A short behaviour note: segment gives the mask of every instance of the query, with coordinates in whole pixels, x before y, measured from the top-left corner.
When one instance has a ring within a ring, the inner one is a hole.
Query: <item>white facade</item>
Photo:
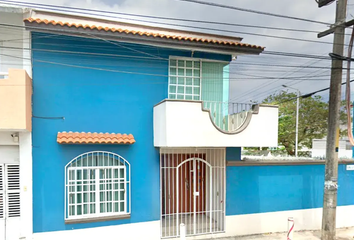
[[[1,172],[0,181],[0,210],[2,210],[2,214],[0,214],[0,239],[8,240],[31,239],[33,230],[32,224],[33,220],[32,213],[32,144],[31,133],[25,129],[9,129],[3,128],[0,132],[0,166]],[[25,9],[2,6],[0,5],[0,23],[10,25],[0,27],[0,81],[7,81],[9,69],[24,69],[31,77],[31,70],[30,33],[24,29],[23,19],[26,13]],[[1,101],[0,104],[5,104]]]
[[[314,139],[312,142],[312,157],[315,158],[325,158],[326,154],[326,139]],[[340,158],[344,158],[351,159],[353,154],[352,147],[349,141],[350,140],[339,140],[339,144],[338,157]]]
[[[1,24],[6,24],[10,26],[0,26],[0,73],[7,73],[9,68],[21,69],[25,69],[30,77],[32,76],[31,69],[31,54],[30,47],[31,43],[30,36],[30,32],[25,30],[23,20],[27,10],[20,8],[8,7],[0,5],[0,20]]]
[[[277,147],[278,133],[278,108],[275,106],[260,105],[258,112],[251,113],[248,123],[247,119],[239,129],[245,128],[237,133],[227,133],[219,130],[212,121],[208,110],[202,109],[202,102],[193,101],[165,100],[154,107],[154,146],[157,147],[246,147],[260,147],[264,146],[273,147]]]

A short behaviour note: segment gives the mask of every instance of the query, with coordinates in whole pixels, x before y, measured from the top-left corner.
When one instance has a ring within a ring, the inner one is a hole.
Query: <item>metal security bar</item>
[[[186,148],[160,148],[161,184],[161,238],[174,237],[178,237],[180,233],[180,224],[184,222],[187,236],[204,234],[222,232],[224,231],[225,219],[225,148],[204,149]]]
[[[208,109],[210,111],[211,117],[216,126],[223,131],[232,132],[236,131],[245,122],[247,115],[251,113],[252,109],[252,104],[244,103],[221,102],[213,101],[203,101],[203,105],[204,109]]]
[[[0,219],[3,219],[20,217],[20,173],[19,164],[1,164],[0,167]]]

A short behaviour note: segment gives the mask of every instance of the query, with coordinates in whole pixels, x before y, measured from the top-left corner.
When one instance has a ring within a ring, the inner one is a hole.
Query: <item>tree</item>
[[[322,96],[312,96],[307,98],[300,98],[298,135],[298,145],[300,150],[303,147],[312,148],[312,139],[321,139],[327,135],[327,121],[329,112],[328,109],[328,103],[324,102]],[[295,145],[296,123],[296,94],[284,91],[268,96],[262,103],[279,105],[279,121],[278,144],[285,147],[285,149],[289,155],[295,155]],[[346,124],[345,110],[343,106],[340,115],[341,123]],[[341,135],[344,135],[346,131],[342,131]]]

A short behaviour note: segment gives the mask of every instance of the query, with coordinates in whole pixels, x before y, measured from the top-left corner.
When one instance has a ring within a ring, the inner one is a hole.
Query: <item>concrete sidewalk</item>
[[[287,240],[287,233],[271,233],[269,234],[262,234],[258,235],[242,236],[235,237],[221,238],[215,238],[213,239],[222,240]],[[320,240],[321,235],[320,231],[297,231],[299,232],[294,232],[293,239],[294,240]],[[347,228],[337,229],[337,240],[354,240],[354,227],[350,228]]]

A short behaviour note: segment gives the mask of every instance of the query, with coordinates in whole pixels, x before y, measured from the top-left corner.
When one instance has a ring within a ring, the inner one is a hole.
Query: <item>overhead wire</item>
[[[297,41],[314,43],[321,44],[326,44],[333,45],[333,43],[331,42],[327,42],[323,41],[306,39],[300,38],[289,37],[276,35],[263,34],[259,33],[255,33],[240,31],[233,31],[224,29],[216,28],[205,27],[186,25],[171,23],[161,22],[157,22],[145,20],[137,19],[133,19],[118,17],[120,19],[149,23],[159,24],[163,25],[172,26],[178,27],[191,28],[206,30],[221,32],[226,33],[224,32],[231,33],[242,34],[256,36],[274,38],[286,40]],[[66,9],[66,12],[81,13],[82,15],[82,12],[73,11],[68,9],[67,7],[63,7],[59,6],[44,4],[28,4],[24,6],[28,6],[36,5],[43,6],[50,6],[50,10]],[[102,18],[102,14],[98,14],[90,13],[90,15],[96,15]],[[8,1],[0,0],[0,4],[2,2],[15,2],[13,1]],[[95,10],[94,11],[101,12],[105,12],[107,11],[103,11]],[[88,11],[88,9],[81,9],[83,10]],[[76,9],[70,7],[69,9]],[[111,16],[105,16],[108,17],[113,17]],[[90,10],[91,12],[94,10]],[[57,8],[59,9],[54,9]],[[115,12],[110,12],[113,13]]]
[[[288,19],[302,21],[313,23],[321,24],[326,25],[331,25],[330,23],[303,18],[296,17],[267,12],[255,10],[253,9],[249,9],[237,7],[235,6],[225,5],[213,2],[208,2],[197,0],[177,0],[180,1],[194,3],[216,7],[221,8],[231,9],[234,10],[246,12],[263,15],[275,17]]]

